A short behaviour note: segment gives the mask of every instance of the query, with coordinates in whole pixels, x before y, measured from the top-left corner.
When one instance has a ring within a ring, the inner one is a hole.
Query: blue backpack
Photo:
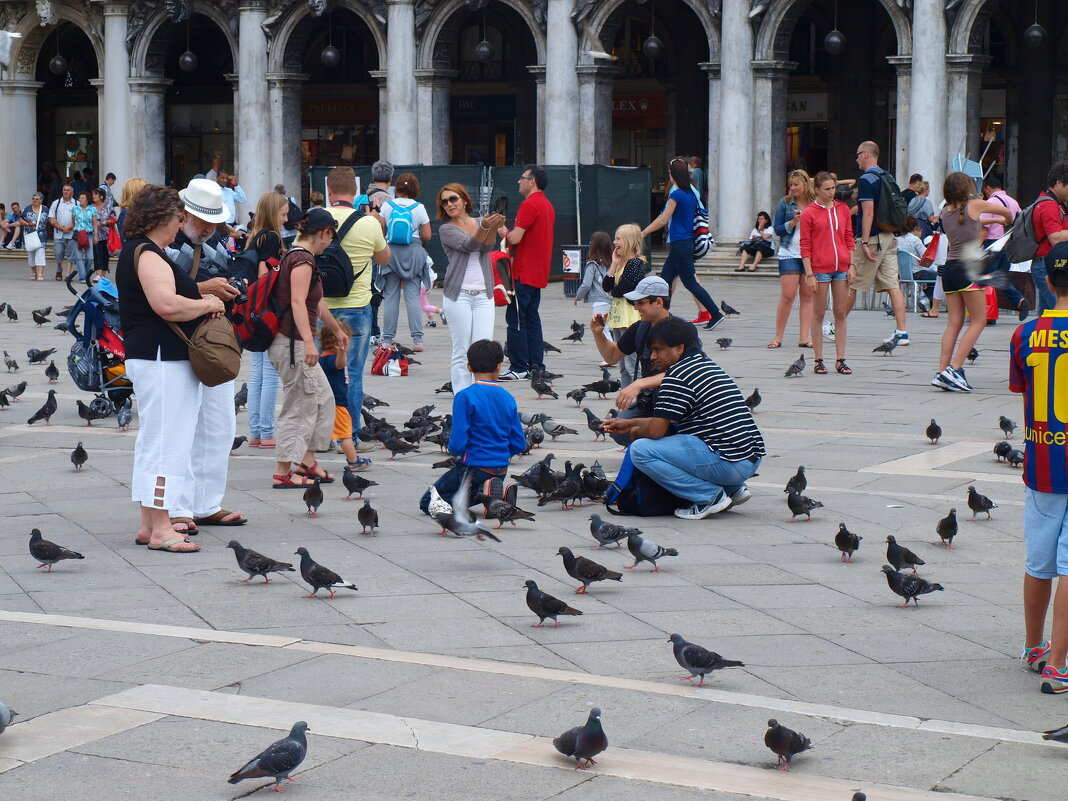
[[[392,208],[386,230],[386,241],[391,244],[410,245],[415,237],[415,226],[413,218],[413,210],[420,204],[416,203],[409,206],[401,205],[390,199],[388,203]]]

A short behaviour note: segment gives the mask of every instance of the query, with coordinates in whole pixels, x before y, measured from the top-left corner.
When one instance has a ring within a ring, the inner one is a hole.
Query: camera
[[[239,279],[230,278],[227,283],[236,290],[237,290],[238,294],[233,300],[234,303],[244,303],[248,301],[248,297],[246,291],[246,286],[244,282]]]

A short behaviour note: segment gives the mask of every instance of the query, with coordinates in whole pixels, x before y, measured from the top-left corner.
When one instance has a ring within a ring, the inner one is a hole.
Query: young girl
[[[615,232],[611,265],[603,283],[603,289],[613,297],[605,327],[612,331],[613,339],[618,339],[626,329],[639,320],[639,315],[630,302],[622,296],[634,290],[649,269],[643,251],[641,230],[635,223],[621,225]],[[625,387],[635,379],[637,355],[632,353],[621,361],[621,383]]]
[[[612,298],[602,287],[612,261],[613,244],[608,234],[602,231],[597,231],[591,236],[582,281],[577,289],[573,305],[577,305],[579,301],[585,300],[591,304],[593,315],[609,314]]]
[[[755,272],[761,260],[765,257],[771,255],[773,251],[772,238],[774,231],[769,214],[762,210],[757,216],[754,227],[751,231],[749,241],[740,244],[740,249],[742,253],[740,265],[734,272],[746,272],[746,264],[748,257],[752,256],[754,260],[748,271]]]
[[[347,352],[338,348],[337,338],[331,329],[323,327],[319,330],[320,350],[319,364],[327,378],[334,396],[335,406],[334,426],[332,436],[338,443],[347,460],[347,465],[355,472],[366,470],[370,465],[370,460],[358,457],[352,437],[352,422],[347,406],[347,387],[346,374]],[[338,321],[340,330],[351,336],[351,329],[344,321]]]

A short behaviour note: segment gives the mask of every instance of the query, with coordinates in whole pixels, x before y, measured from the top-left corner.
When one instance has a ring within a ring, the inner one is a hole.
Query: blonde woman
[[[125,237],[123,231],[124,222],[128,211],[134,199],[138,194],[147,184],[144,178],[134,177],[126,180],[123,186],[119,205],[120,209],[117,223],[118,229],[122,243],[125,244]]]
[[[813,291],[807,282],[802,280],[804,270],[801,254],[801,239],[798,226],[803,212],[815,199],[815,188],[812,180],[804,170],[794,170],[789,174],[787,195],[780,200],[775,213],[774,226],[775,233],[780,237],[777,255],[780,281],[780,297],[776,313],[776,330],[774,338],[766,347],[774,349],[781,347],[786,327],[794,301],[800,293],[799,316],[800,330],[798,347],[812,347],[810,336],[811,321],[813,313]]]
[[[632,291],[649,270],[644,254],[642,232],[638,225],[631,223],[622,225],[616,230],[613,244],[612,263],[603,283],[603,289],[612,295],[612,301],[606,324],[611,331],[614,340],[618,340],[625,330],[639,320],[639,316],[632,303],[623,296]],[[626,387],[636,377],[636,354],[630,354],[621,361],[621,384]]]

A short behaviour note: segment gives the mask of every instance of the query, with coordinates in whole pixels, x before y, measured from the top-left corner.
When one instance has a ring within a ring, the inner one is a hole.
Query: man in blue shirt
[[[228,213],[228,218],[224,221],[231,229],[231,235],[236,237],[240,234],[232,228],[236,221],[236,203],[244,203],[247,199],[244,191],[238,183],[236,176],[228,174],[224,169],[217,172],[216,181],[222,190],[223,198],[223,203]]]

